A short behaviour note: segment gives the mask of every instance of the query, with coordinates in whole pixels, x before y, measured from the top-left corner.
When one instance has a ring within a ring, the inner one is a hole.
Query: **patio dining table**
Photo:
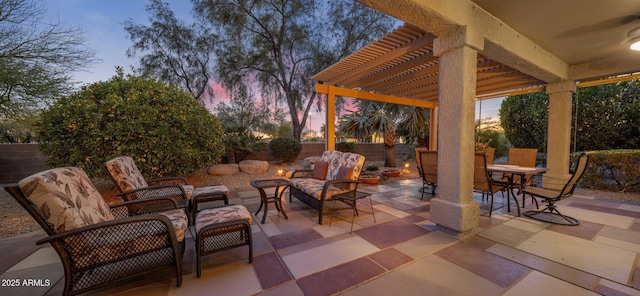
[[[507,189],[507,209],[510,213],[510,204],[509,197],[512,195],[516,203],[517,213],[520,217],[520,208],[517,199],[517,195],[512,191],[515,189],[519,189],[521,192],[526,186],[526,175],[535,175],[543,173],[547,171],[547,168],[539,167],[527,167],[515,165],[494,164],[490,165],[487,165],[487,170],[491,173],[496,173],[494,172],[502,173],[508,180],[504,183]],[[524,207],[525,199],[523,194],[522,206]],[[516,182],[517,178],[518,176],[520,182]]]

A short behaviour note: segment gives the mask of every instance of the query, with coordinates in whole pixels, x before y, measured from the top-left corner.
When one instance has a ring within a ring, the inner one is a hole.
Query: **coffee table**
[[[282,206],[281,199],[283,194],[286,189],[290,184],[289,180],[285,179],[267,179],[263,180],[258,180],[250,181],[251,185],[259,190],[261,197],[261,203],[259,209],[255,212],[256,217],[264,205],[264,211],[262,220],[260,224],[264,224],[267,215],[268,207],[268,203],[274,203],[278,211],[282,213],[286,220],[288,218]],[[275,187],[274,194],[273,196],[267,196],[265,189]]]

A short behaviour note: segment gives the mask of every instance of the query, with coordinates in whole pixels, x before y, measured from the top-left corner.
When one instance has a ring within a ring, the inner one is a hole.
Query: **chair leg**
[[[540,210],[531,210],[524,213],[524,215],[530,218],[540,221],[554,224],[572,226],[576,226],[580,224],[580,221],[572,217],[560,213],[556,206],[554,201],[550,200],[545,200],[548,204],[544,209]]]
[[[490,206],[489,217],[491,217],[493,209],[494,198],[494,194],[492,193],[487,193],[487,196],[490,197]],[[483,197],[485,193],[486,192],[483,192]]]

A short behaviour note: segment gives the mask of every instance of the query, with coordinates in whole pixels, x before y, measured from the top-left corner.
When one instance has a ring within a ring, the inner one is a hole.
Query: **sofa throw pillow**
[[[325,180],[327,174],[328,168],[329,163],[324,161],[316,161],[314,165],[314,168],[312,176],[315,179],[321,180]]]
[[[341,166],[338,171],[337,175],[336,176],[336,180],[347,179],[353,179],[353,168],[349,167]]]

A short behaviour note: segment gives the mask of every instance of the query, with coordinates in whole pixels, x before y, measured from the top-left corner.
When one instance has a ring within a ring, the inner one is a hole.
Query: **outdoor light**
[[[638,51],[640,51],[640,27],[636,27],[638,28],[635,28],[630,31],[629,32],[627,36],[630,43],[631,43],[630,48],[630,49]]]
[[[401,172],[403,174],[409,174],[411,173],[409,169],[410,165],[410,163],[409,162],[405,162],[404,165],[404,167]]]
[[[277,172],[277,176],[283,176],[284,174],[284,170],[282,168],[278,168],[276,172]]]

